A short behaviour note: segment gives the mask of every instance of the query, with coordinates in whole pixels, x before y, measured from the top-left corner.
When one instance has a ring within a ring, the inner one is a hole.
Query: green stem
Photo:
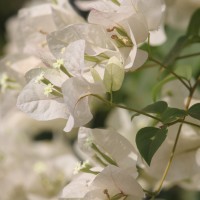
[[[100,96],[95,94],[88,94],[83,96],[82,96],[77,103],[83,98],[87,97],[88,96],[92,96],[97,98],[109,106],[114,107],[116,107],[131,111],[135,112],[148,117],[153,119],[159,122],[163,123],[163,121],[159,118],[149,114],[143,111],[132,108],[131,108],[121,105],[113,103],[112,102],[107,100]],[[200,128],[200,125],[190,122],[186,121],[182,119],[178,119],[180,120],[177,120],[173,122],[165,124],[165,125],[169,126],[168,127],[173,125],[177,123],[181,123],[190,125]]]
[[[131,111],[135,112],[148,117],[158,121],[161,122],[163,121],[161,119],[147,113],[143,111],[132,108],[127,107],[122,105],[116,104],[109,101],[98,95],[94,94],[88,94],[83,96],[82,96],[77,103],[82,99],[88,96],[92,96],[97,98],[102,101],[109,106],[114,107],[116,107]]]
[[[180,120],[177,120],[173,122],[166,124],[167,126],[171,126],[177,123],[181,123],[186,124],[197,127],[198,128],[200,128],[200,125],[187,121],[185,121],[178,119]]]
[[[187,84],[181,77],[166,66],[157,60],[151,57],[149,57],[149,60],[157,64],[163,68],[167,70],[181,82],[189,91],[191,89]]]

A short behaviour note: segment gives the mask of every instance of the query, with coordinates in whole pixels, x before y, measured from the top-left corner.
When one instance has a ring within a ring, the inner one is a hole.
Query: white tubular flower
[[[53,68],[60,70],[61,66],[65,65],[64,64],[64,60],[63,59],[59,59],[57,60],[55,61],[57,62],[53,63]]]
[[[45,94],[48,98],[49,94],[51,94],[53,92],[54,86],[54,85],[50,83],[46,86],[45,85],[44,92],[44,96]]]
[[[87,172],[88,170],[88,174],[91,167],[92,167],[87,159],[86,161],[77,163],[77,165],[76,165],[74,170],[74,174],[77,174],[81,171]]]
[[[37,77],[36,76],[35,83],[41,83],[44,79],[45,72],[41,72]]]

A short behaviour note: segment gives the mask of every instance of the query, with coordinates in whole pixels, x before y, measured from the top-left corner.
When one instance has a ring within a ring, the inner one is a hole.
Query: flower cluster
[[[19,143],[22,152],[26,152],[25,147],[29,146],[34,151],[30,153],[31,158],[26,164],[25,159],[29,154],[20,159],[25,163],[18,163],[17,159],[4,159],[10,153],[16,157],[15,150],[11,144],[0,149],[0,166],[1,172],[10,174],[3,182],[9,181],[15,172],[20,176],[20,166],[30,174],[30,181],[22,180],[26,185],[16,182],[10,197],[1,197],[9,200],[19,193],[21,199],[55,199],[58,195],[59,191],[66,181],[72,181],[63,190],[60,200],[74,199],[85,200],[137,200],[150,197],[154,198],[159,193],[162,186],[171,186],[177,184],[185,188],[194,187],[200,190],[200,183],[195,177],[200,175],[200,155],[199,150],[200,146],[199,125],[196,121],[200,118],[194,107],[199,111],[199,94],[195,91],[199,81],[192,78],[188,80],[164,65],[160,64],[170,75],[163,75],[165,81],[158,84],[162,86],[167,83],[163,88],[160,101],[150,105],[141,110],[132,109],[120,104],[113,104],[113,92],[120,90],[128,73],[134,72],[144,65],[148,59],[158,64],[158,61],[153,59],[143,47],[163,43],[166,38],[163,27],[166,6],[163,0],[111,0],[77,1],[79,8],[90,11],[88,18],[88,22],[76,13],[67,0],[57,0],[52,2],[40,3],[28,6],[19,11],[17,18],[9,22],[10,42],[7,47],[8,55],[0,61],[0,102],[2,107],[0,111],[0,137],[8,143],[5,133],[15,134],[9,138],[16,140],[20,132],[25,133],[32,125],[30,133],[44,126],[53,131],[63,126],[65,132],[70,132],[79,127],[78,139],[73,148],[82,160],[75,166],[77,159],[70,149],[65,146],[59,136],[46,150],[26,138],[24,144]],[[122,108],[126,110],[113,110],[107,120],[108,129],[92,129],[84,127],[94,118],[91,110],[94,105],[93,99],[99,99],[109,106]],[[8,126],[12,119],[18,128],[14,130]],[[19,109],[35,120],[46,121],[39,123],[22,114]],[[72,167],[76,176],[71,180]],[[48,155],[44,160],[42,155],[43,151]],[[177,89],[167,84],[179,85]],[[169,158],[174,160],[173,164],[167,162]],[[133,116],[127,110],[138,113]],[[17,167],[8,169],[9,164]],[[178,138],[180,145],[176,148]],[[177,138],[174,133],[178,129]],[[187,93],[185,89],[189,90],[189,98]],[[131,116],[135,117],[132,123]],[[64,124],[59,119],[64,119]],[[110,97],[108,102],[106,95]],[[192,163],[192,167],[186,163]],[[31,187],[36,183],[37,187]],[[23,126],[18,124],[27,123]],[[53,176],[49,179],[51,172]],[[17,37],[13,33],[17,32]],[[53,173],[54,169],[58,173]],[[24,138],[22,133],[20,137]]]

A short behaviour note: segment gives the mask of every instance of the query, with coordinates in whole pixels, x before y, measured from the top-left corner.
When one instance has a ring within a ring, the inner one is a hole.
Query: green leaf
[[[167,83],[176,79],[174,76],[169,76],[167,77],[156,84],[153,89],[152,94],[153,101],[156,101],[157,97],[159,94],[163,86]]]
[[[116,57],[112,57],[109,61],[105,69],[104,77],[103,81],[106,88],[107,92],[116,91],[120,89],[122,85],[124,79],[124,75],[125,75],[124,69],[121,63]]]
[[[166,102],[162,101],[157,101],[159,102],[156,102],[147,106],[141,110],[148,113],[162,114],[160,113],[162,113],[167,109],[168,105]],[[140,115],[141,114],[137,113],[133,115],[132,114],[131,120],[135,117]]]
[[[187,115],[187,112],[184,110],[183,110],[176,108],[170,108],[168,107],[165,112],[161,115],[161,119],[163,122],[164,123],[169,123],[177,120],[181,118],[182,118]]]
[[[175,73],[182,77],[183,78],[187,80],[190,80],[192,77],[192,67],[188,65],[180,65],[179,67],[178,65],[175,71]]]
[[[160,101],[156,102],[152,104],[149,105],[142,110],[146,112],[149,113],[153,113],[160,114],[162,113],[167,109],[168,105],[165,101]]]
[[[199,43],[200,41],[200,9],[197,9],[192,16],[189,24],[187,30],[186,34],[180,37],[172,48],[169,52],[164,61],[164,65],[170,67],[168,68],[170,69],[168,70],[164,70],[161,76],[161,78],[163,78],[167,76],[169,74],[169,70],[171,70],[173,70],[174,64],[177,58],[183,50],[185,48],[192,44]]]
[[[181,36],[176,42],[175,44],[170,50],[168,54],[165,59],[164,64],[166,66],[170,66],[170,70],[172,67],[172,66],[174,63],[176,59],[184,48],[187,46],[188,42],[188,36]],[[167,71],[168,73],[169,75],[169,71]]]
[[[139,151],[141,155],[149,166],[151,166],[150,165],[152,158],[161,145],[164,141],[167,135],[168,130],[164,128],[162,129],[157,128],[153,127],[146,127],[139,130],[136,136],[136,144]]]
[[[200,31],[200,9],[197,9],[193,14],[190,21],[187,31],[187,35],[190,36],[198,36]]]
[[[195,104],[189,108],[188,113],[190,116],[196,119],[200,120],[200,103],[196,103],[198,104]]]

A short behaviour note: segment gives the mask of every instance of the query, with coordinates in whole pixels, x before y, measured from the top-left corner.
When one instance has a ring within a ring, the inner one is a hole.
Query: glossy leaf
[[[139,130],[136,136],[136,144],[139,151],[141,155],[147,163],[150,167],[150,165],[152,158],[161,145],[164,141],[167,135],[167,132],[168,130],[164,128],[162,129],[157,128],[153,127],[146,127]]]
[[[161,114],[162,113],[167,109],[168,105],[166,102],[162,101],[157,101],[159,102],[156,102],[152,104],[149,105],[142,110],[149,113],[151,113]]]
[[[200,103],[196,103],[198,104],[194,104],[193,107],[192,105],[188,111],[188,114],[192,117],[196,119],[200,120]]]
[[[162,101],[157,101],[159,102],[156,102],[147,106],[141,110],[148,113],[162,114],[160,113],[162,113],[167,109],[168,105],[166,102]],[[131,120],[135,117],[140,115],[141,114],[137,113],[133,115],[132,114]]]
[[[187,30],[187,35],[190,36],[198,36],[200,31],[200,20],[199,22],[200,18],[200,9],[197,9],[192,16]]]
[[[183,110],[176,108],[167,108],[165,112],[161,115],[161,118],[164,123],[169,123],[181,118],[182,118],[187,115],[187,112]]]

